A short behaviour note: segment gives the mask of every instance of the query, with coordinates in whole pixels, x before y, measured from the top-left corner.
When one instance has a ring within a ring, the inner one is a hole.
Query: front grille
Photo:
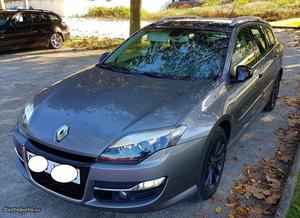
[[[89,168],[85,168],[81,167],[80,170],[80,185],[75,183],[70,182],[68,183],[60,183],[53,180],[50,174],[44,172],[40,173],[36,173],[31,171],[31,175],[34,181],[46,188],[55,192],[71,198],[79,200],[83,198],[84,191],[88,174],[89,170]],[[79,167],[73,166],[77,168]]]
[[[90,157],[81,155],[73,154],[66,152],[55,149],[52,148],[40,143],[36,141],[31,139],[30,141],[32,145],[41,150],[54,155],[61,156],[61,157],[75,161],[78,161],[87,163],[91,163],[95,162],[96,159],[94,157]]]
[[[53,149],[46,146],[42,144],[32,140],[30,140],[31,143],[26,143],[26,150],[35,154],[43,156],[47,159],[62,164],[67,164],[71,165],[76,168],[80,170],[80,185],[72,182],[66,183],[60,183],[53,180],[50,174],[43,172],[37,173],[30,171],[31,176],[35,182],[48,189],[55,192],[68,197],[79,200],[83,198],[85,186],[86,186],[86,182],[89,172],[90,166],[90,162],[94,162],[94,158],[85,157],[77,155],[71,154]]]

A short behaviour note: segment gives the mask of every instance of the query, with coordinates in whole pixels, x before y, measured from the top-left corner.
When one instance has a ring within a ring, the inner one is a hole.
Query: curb
[[[282,193],[281,198],[276,211],[275,218],[284,218],[286,217],[289,210],[290,205],[293,198],[293,195],[295,188],[297,180],[297,174],[299,173],[300,169],[300,151],[299,146],[298,144],[296,154],[294,158],[293,164],[291,167],[289,175],[287,180],[284,186],[284,189]]]

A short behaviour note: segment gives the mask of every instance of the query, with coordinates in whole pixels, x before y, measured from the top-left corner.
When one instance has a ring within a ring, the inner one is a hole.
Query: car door
[[[17,13],[11,20],[9,26],[9,27],[1,39],[7,41],[6,46],[18,48],[30,46],[32,44],[33,36],[34,38],[34,33],[31,27],[31,23],[29,18],[27,14],[25,13]]]
[[[263,87],[262,96],[263,105],[267,104],[271,92],[277,75],[280,70],[281,63],[280,62],[281,57],[280,56],[280,49],[275,46],[276,42],[273,34],[267,26],[259,25],[261,26],[256,26],[251,28],[251,33],[257,44],[259,48],[260,52],[258,64],[261,74],[260,78],[260,82]]]
[[[47,44],[52,32],[51,31],[51,26],[49,17],[44,13],[42,12],[34,12],[36,13],[32,13],[32,18],[34,26],[38,33],[37,36],[37,45],[43,45]]]
[[[237,128],[240,128],[249,123],[251,119],[258,111],[261,104],[261,87],[259,82],[260,74],[260,69],[257,64],[258,49],[250,33],[249,27],[248,26],[241,29],[238,33],[236,39],[234,51],[233,51],[230,74],[231,79],[234,80],[235,76],[235,72],[236,68],[240,65],[250,67],[252,72],[252,77],[245,81],[240,83],[232,83],[230,89],[234,96],[235,105],[233,111],[235,123]]]

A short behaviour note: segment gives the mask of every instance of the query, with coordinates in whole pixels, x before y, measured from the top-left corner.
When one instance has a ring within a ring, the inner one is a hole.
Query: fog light
[[[165,177],[163,177],[158,179],[147,181],[140,183],[133,188],[133,189],[137,191],[142,190],[150,189],[155,188],[159,186],[165,181]]]
[[[121,193],[120,191],[118,195],[120,199],[125,200],[128,196],[127,192],[121,191]]]

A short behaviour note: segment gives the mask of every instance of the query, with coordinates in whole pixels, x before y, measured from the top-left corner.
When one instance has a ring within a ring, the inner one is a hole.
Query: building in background
[[[97,6],[114,7],[118,6],[122,6],[129,7],[130,5],[130,0],[29,0],[29,5],[34,8],[39,9],[45,9],[53,11],[57,13],[62,16],[68,17],[73,16],[86,14],[89,8]],[[147,11],[152,12],[161,10],[166,9],[168,5],[173,1],[171,0],[142,0],[142,8]],[[23,7],[23,2],[21,1],[6,2],[6,8],[19,7]]]

